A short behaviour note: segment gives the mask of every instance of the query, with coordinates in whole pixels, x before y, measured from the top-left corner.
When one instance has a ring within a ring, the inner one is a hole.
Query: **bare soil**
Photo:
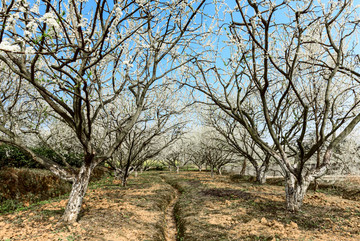
[[[73,240],[122,240],[126,241],[131,240],[164,240],[164,211],[168,205],[174,194],[173,188],[155,175],[151,175],[145,174],[138,177],[130,179],[128,187],[124,188],[120,186],[122,182],[114,180],[105,180],[92,186],[88,191],[84,201],[83,210],[79,222],[72,225],[64,225],[60,220],[66,204],[66,200],[51,201],[28,210],[0,216],[0,240],[64,240],[68,241]]]
[[[0,240],[139,240],[182,240],[186,241],[199,240],[360,240],[360,201],[343,198],[341,194],[325,190],[318,192],[309,191],[306,197],[302,211],[296,214],[287,212],[285,208],[284,187],[275,185],[257,185],[250,182],[232,180],[227,176],[217,176],[212,179],[209,173],[185,172],[179,174],[173,173],[149,172],[130,179],[128,187],[124,188],[120,186],[120,182],[109,179],[98,182],[90,187],[85,198],[83,210],[79,222],[72,225],[66,225],[60,222],[63,211],[67,200],[55,200],[17,212],[0,215]],[[177,195],[174,189],[180,190]]]
[[[166,180],[182,192],[176,207],[180,236],[186,241],[199,240],[355,240],[360,240],[360,202],[343,198],[341,194],[329,192],[317,192],[309,191],[305,199],[302,211],[298,213],[290,213],[286,211],[284,187],[274,185],[259,185],[248,182],[234,182],[227,176],[218,176],[212,179],[209,173],[183,173],[179,175],[165,175]]]
[[[176,219],[174,209],[176,203],[177,203],[180,193],[175,188],[174,190],[175,195],[173,198],[170,202],[165,211],[165,224],[164,228],[165,238],[166,241],[176,241],[177,239],[177,230]]]

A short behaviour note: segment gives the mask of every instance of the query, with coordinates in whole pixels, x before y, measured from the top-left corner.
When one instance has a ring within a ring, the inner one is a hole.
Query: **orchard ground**
[[[183,172],[179,174],[167,172],[145,172],[137,177],[131,177],[127,187],[121,187],[121,183],[111,178],[105,178],[92,184],[87,193],[79,222],[72,225],[66,225],[60,222],[66,203],[66,195],[62,199],[50,200],[10,213],[0,215],[0,239],[5,240],[175,240],[175,232],[177,232],[177,240],[313,240],[360,240],[360,202],[358,194],[345,196],[337,189],[331,188],[321,189],[317,192],[309,191],[307,195],[301,212],[295,214],[286,212],[283,185],[258,185],[245,180],[225,175],[211,178],[209,172]],[[352,179],[349,185],[359,186],[360,179]],[[176,219],[176,230],[170,223],[171,215]],[[173,209],[174,215],[168,210]]]

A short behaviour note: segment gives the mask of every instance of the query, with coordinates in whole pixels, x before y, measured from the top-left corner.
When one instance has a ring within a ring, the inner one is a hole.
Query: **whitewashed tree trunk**
[[[82,202],[87,190],[90,179],[91,174],[94,167],[92,166],[83,165],[80,169],[80,170],[72,185],[72,189],[70,193],[68,203],[67,203],[63,217],[64,222],[72,223],[77,221],[79,214],[81,210]]]
[[[295,212],[299,211],[302,206],[305,195],[310,183],[314,178],[312,176],[308,176],[304,178],[301,179],[301,181],[297,180],[294,175],[291,174],[286,177],[285,178],[285,188],[286,198],[287,210],[291,212]]]
[[[266,177],[267,167],[263,165],[261,167],[255,170],[256,172],[256,182],[260,184],[265,184],[266,182]]]
[[[179,171],[180,167],[178,166],[177,165],[176,170],[177,174],[179,174],[179,173],[180,169]]]
[[[332,152],[331,146],[326,149],[323,159],[323,164],[317,168],[307,172],[306,174],[301,174],[298,178],[291,172],[287,171],[285,178],[285,188],[286,198],[287,210],[291,212],[295,212],[299,211],[302,206],[305,195],[308,188],[311,182],[325,174],[329,165]],[[285,170],[287,169],[282,169]]]
[[[257,171],[256,169],[256,182],[260,184],[265,184],[266,182],[266,174],[265,167],[261,166]]]

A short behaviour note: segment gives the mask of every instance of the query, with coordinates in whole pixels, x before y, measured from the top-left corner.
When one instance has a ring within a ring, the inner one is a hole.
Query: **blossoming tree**
[[[3,26],[0,30],[0,63],[3,68],[7,68],[20,81],[19,88],[24,88],[23,82],[31,86],[46,107],[42,111],[49,112],[52,118],[58,119],[73,132],[85,155],[80,170],[74,173],[32,153],[24,140],[25,132],[21,136],[3,121],[1,127],[1,141],[20,147],[61,178],[72,182],[72,188],[63,218],[65,222],[73,222],[77,220],[92,171],[98,164],[111,157],[118,148],[142,112],[148,91],[164,82],[169,81],[173,72],[192,59],[191,53],[179,55],[185,52],[190,44],[201,21],[195,18],[204,5],[204,1],[187,3],[183,1],[146,1],[142,0],[128,1],[83,1],[79,0],[57,1],[19,1],[1,2],[0,21]],[[122,124],[113,143],[105,148],[104,142],[109,134],[111,122],[106,119],[112,112],[122,112],[130,102],[135,104],[135,109],[122,115]],[[15,98],[14,103],[22,104]],[[33,98],[29,103],[35,103]],[[40,110],[33,108],[35,112]]]
[[[285,175],[285,185],[287,209],[292,212],[300,209],[309,184],[316,178],[324,175],[331,161],[332,150],[351,132],[360,121],[359,107],[359,74],[357,50],[359,46],[356,38],[359,28],[358,13],[351,0],[341,1],[329,1],[325,4],[320,1],[273,1],[235,0],[235,8],[229,9],[231,22],[226,30],[229,37],[226,41],[229,54],[226,59],[217,51],[213,63],[198,60],[198,72],[194,74],[194,78],[189,78],[188,84],[205,94],[212,102],[244,128],[258,146],[276,160]],[[322,157],[316,166],[308,165],[311,158],[318,152]],[[253,118],[256,112],[256,118],[262,120],[259,126]],[[223,60],[224,65],[219,65],[220,60]]]

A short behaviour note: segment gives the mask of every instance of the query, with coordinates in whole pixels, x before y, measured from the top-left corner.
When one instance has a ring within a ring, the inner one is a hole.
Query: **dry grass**
[[[179,175],[164,175],[167,181],[182,191],[182,195],[176,207],[176,212],[178,219],[178,223],[182,239],[188,241],[199,240],[360,240],[360,202],[345,199],[340,195],[334,195],[330,193],[315,193],[310,191],[305,199],[302,212],[296,214],[288,213],[285,208],[284,191],[282,186],[275,185],[256,185],[244,180],[231,181],[229,177],[218,177],[211,179],[207,173],[183,173]]]
[[[0,214],[13,211],[19,209],[23,209],[34,203],[53,198],[58,198],[69,193],[71,189],[71,184],[62,180],[47,170],[41,169],[17,168],[5,168],[0,171]],[[106,168],[98,167],[94,169],[91,179],[92,182],[101,179],[107,172]]]
[[[61,180],[49,171],[38,169],[29,169],[23,168],[19,169],[15,168],[6,168],[0,171],[0,213],[5,212],[12,211],[20,207],[27,206],[30,204],[51,198],[58,197],[69,192],[71,188],[70,184]]]
[[[278,185],[256,185],[246,180],[234,181],[227,176],[218,176],[213,179],[206,173],[189,172],[178,174],[163,172],[149,172],[130,179],[128,187],[122,188],[119,182],[108,178],[92,184],[85,199],[80,221],[72,225],[65,225],[59,222],[67,200],[60,200],[50,201],[21,212],[0,215],[0,239],[7,240],[165,240],[165,219],[164,215],[166,208],[175,195],[173,187],[177,188],[181,193],[175,208],[178,232],[178,240],[190,241],[197,240],[360,240],[360,202],[343,198],[340,193],[326,191],[314,193],[310,191],[305,199],[302,212],[296,214],[286,213],[283,187]]]
[[[350,177],[337,184],[337,186],[341,191],[344,198],[353,200],[358,201],[360,201],[360,177]]]
[[[125,240],[164,240],[163,228],[164,224],[164,212],[163,212],[174,194],[174,189],[154,174],[147,174],[134,178],[130,179],[128,187],[124,188],[120,186],[120,182],[109,179],[103,180],[92,185],[89,189],[84,201],[83,211],[79,222],[72,225],[65,225],[59,222],[66,204],[66,200],[53,201],[33,208],[28,210],[0,216],[0,240]]]

